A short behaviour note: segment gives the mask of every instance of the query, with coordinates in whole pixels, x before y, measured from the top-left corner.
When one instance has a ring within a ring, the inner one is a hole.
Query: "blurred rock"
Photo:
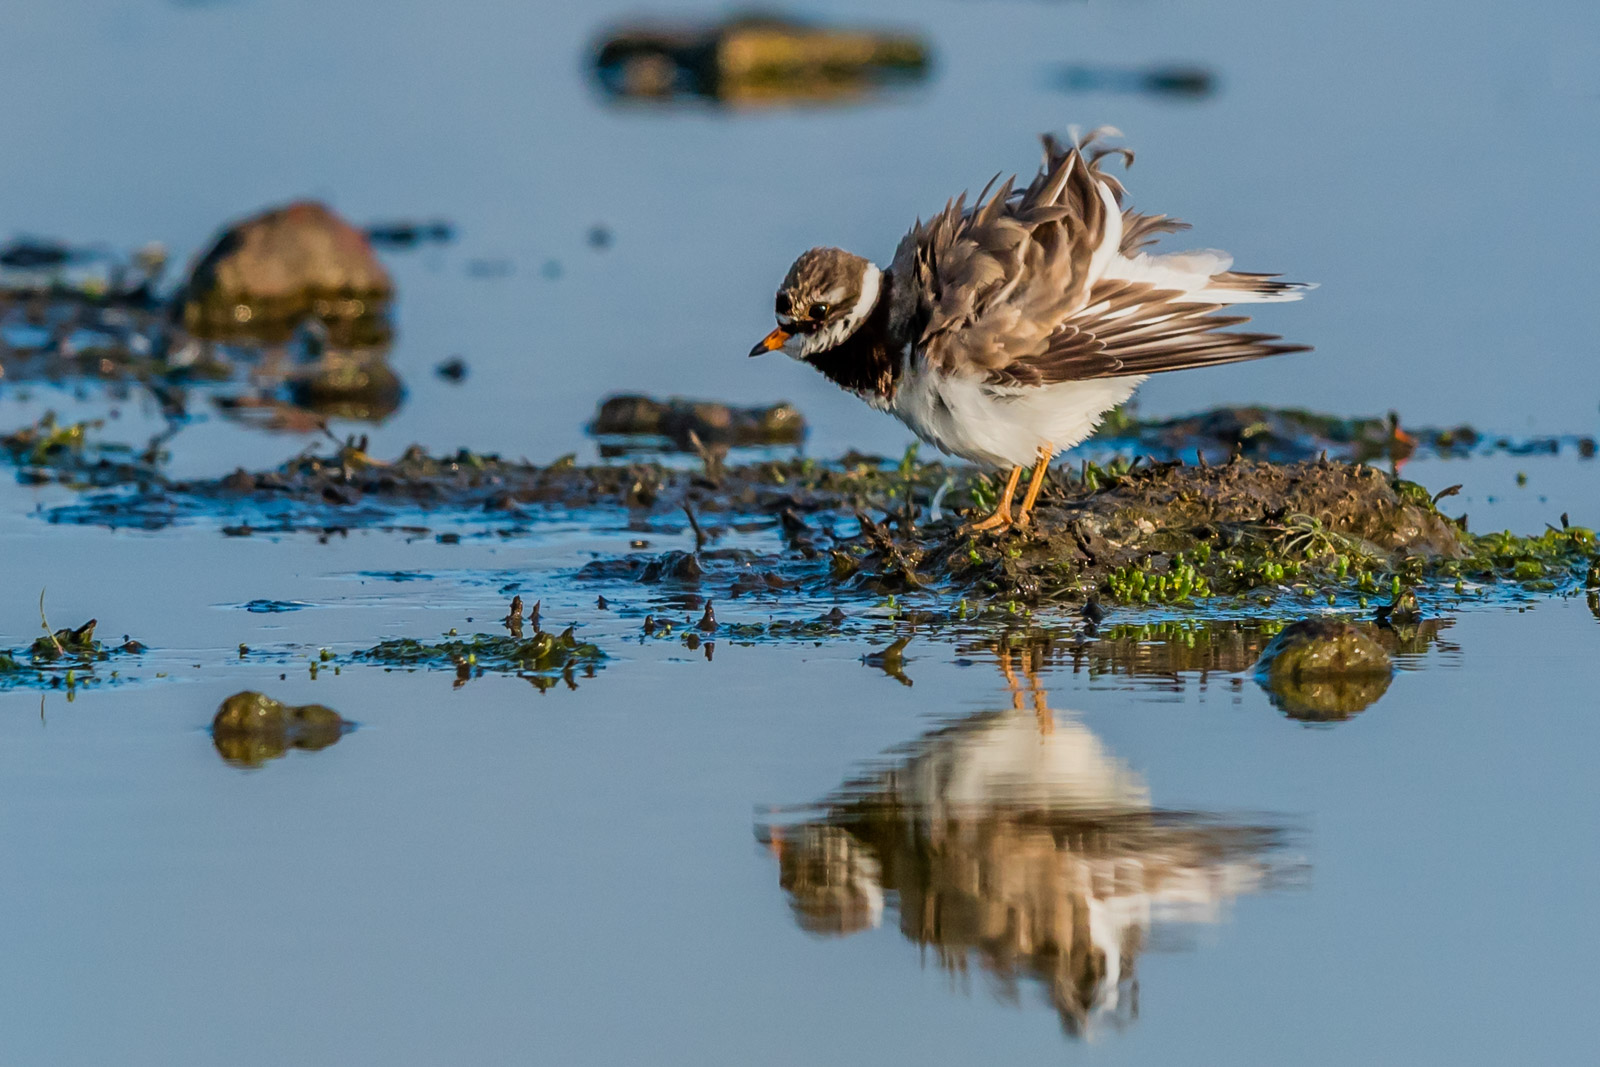
[[[617,395],[604,399],[588,431],[597,436],[661,437],[676,451],[695,451],[691,433],[704,444],[743,446],[799,443],[805,436],[806,426],[803,416],[789,403],[781,403],[768,407],[737,408],[721,403],[674,398],[664,401],[637,395]]]
[[[224,700],[213,721],[212,732],[216,750],[228,762],[244,766],[256,766],[283,755],[291,748],[319,750],[335,743],[353,726],[329,708],[316,704],[301,706],[287,705],[254,691],[243,691]]]
[[[699,97],[732,106],[769,106],[800,103],[851,102],[892,84],[919,81],[926,76],[930,62],[926,45],[917,36],[873,30],[824,27],[781,18],[745,16],[708,26],[632,25],[620,27],[608,34],[596,50],[595,66],[600,85],[611,96],[627,99],[664,100]]]
[[[465,380],[468,374],[468,366],[465,360],[459,356],[453,356],[438,364],[435,368],[435,373],[439,378],[454,383],[459,383]]]
[[[1275,706],[1289,716],[1304,721],[1336,721],[1346,719],[1375,703],[1387,690],[1394,669],[1388,651],[1362,629],[1340,618],[1309,618],[1290,625],[1266,646],[1256,666],[1256,679],[1268,691]]]
[[[263,212],[230,226],[193,266],[180,296],[181,321],[194,336],[210,340],[249,340],[273,343],[287,339],[297,324],[310,317],[322,321],[338,344],[379,343],[388,339],[387,309],[395,287],[363,233],[317,202],[303,201]]]

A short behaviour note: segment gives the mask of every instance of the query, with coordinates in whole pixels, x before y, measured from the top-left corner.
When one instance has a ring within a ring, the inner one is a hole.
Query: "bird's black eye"
[[[813,303],[808,310],[808,317],[814,320],[821,320],[826,319],[831,309],[830,305],[825,303]]]
[[[787,316],[792,314],[792,301],[790,297],[787,293],[781,292],[777,294],[775,302],[775,311],[777,315]]]

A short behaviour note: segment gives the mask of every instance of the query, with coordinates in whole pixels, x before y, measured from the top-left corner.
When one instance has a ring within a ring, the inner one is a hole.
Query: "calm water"
[[[623,515],[552,517],[518,540],[447,545],[390,535],[230,539],[203,523],[150,535],[48,525],[35,514],[73,495],[0,481],[0,649],[33,640],[42,585],[54,626],[98,620],[151,646],[120,683],[64,692],[0,691],[0,1055],[4,1063],[974,1063],[1482,1063],[1583,1061],[1594,988],[1591,888],[1600,870],[1591,685],[1600,621],[1581,598],[1466,610],[1403,667],[1378,703],[1348,721],[1311,727],[1281,715],[1245,671],[1099,672],[1065,654],[1002,657],[982,636],[917,635],[901,681],[860,662],[881,640],[702,648],[638,638],[651,593],[572,579],[591,554],[626,552]],[[619,107],[602,99],[584,65],[597,33],[646,6],[131,0],[12,5],[0,14],[0,228],[122,248],[160,239],[183,259],[228,218],[301,194],[324,198],[354,220],[444,216],[460,226],[457,243],[388,257],[401,293],[394,363],[409,387],[401,410],[371,431],[379,456],[413,442],[548,457],[589,447],[581,429],[601,394],[620,389],[799,404],[812,420],[811,453],[904,448],[907,434],[791,364],[742,357],[769,325],[770,292],[797,250],[828,241],[886,258],[910,220],[1000,169],[1031,169],[1039,131],[1112,122],[1141,153],[1129,181],[1135,203],[1194,221],[1193,244],[1228,247],[1242,265],[1324,283],[1308,301],[1260,317],[1317,354],[1151,382],[1144,412],[1259,401],[1521,432],[1594,433],[1600,413],[1589,189],[1600,155],[1600,16],[1593,4],[1275,4],[967,2],[804,5],[801,13],[919,31],[936,53],[930,80],[865,106],[759,112]],[[521,679],[308,666],[388,637],[494,629],[510,583],[611,654],[597,676],[541,694]],[[1412,464],[1406,474],[1436,489],[1458,482],[1475,529],[1600,521],[1594,462],[1504,456]],[[206,729],[221,699],[243,688],[329,705],[360,726],[333,746],[242,770],[221,760]],[[41,414],[116,415],[107,435],[134,441],[161,425],[154,405],[79,385],[1,384],[0,430]],[[199,475],[280,462],[312,439],[256,432],[208,416],[173,439],[173,469]],[[1063,67],[1209,67],[1219,90],[1203,100],[1062,90]],[[773,605],[718,601],[723,622],[764,620]],[[471,364],[461,386],[430,373],[451,354]],[[294,613],[249,613],[258,598],[306,603]],[[604,252],[586,242],[596,223],[616,235]],[[888,626],[881,605],[846,606]]]

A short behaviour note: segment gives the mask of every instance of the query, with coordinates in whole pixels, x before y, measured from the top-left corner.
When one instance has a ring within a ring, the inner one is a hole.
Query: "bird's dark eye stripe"
[[[825,303],[813,303],[808,310],[808,317],[817,320],[825,319],[831,309],[830,305]]]
[[[775,310],[777,314],[784,315],[788,315],[792,313],[792,303],[791,299],[787,293],[780,293],[776,295],[775,306]]]

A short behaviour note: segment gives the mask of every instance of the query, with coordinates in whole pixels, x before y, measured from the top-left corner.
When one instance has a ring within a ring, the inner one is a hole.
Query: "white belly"
[[[1106,412],[1125,401],[1144,379],[1140,376],[1097,379],[1034,387],[1000,387],[969,379],[947,377],[930,372],[920,358],[913,356],[887,409],[921,438],[943,451],[989,468],[1033,465],[1041,446],[1060,452],[1088,438]]]

